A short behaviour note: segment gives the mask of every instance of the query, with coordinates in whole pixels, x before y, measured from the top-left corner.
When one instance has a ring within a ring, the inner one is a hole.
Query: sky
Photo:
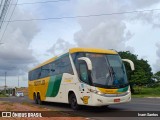
[[[6,24],[5,22],[0,30],[0,44],[0,49],[0,86],[4,86],[4,75],[7,71],[7,86],[18,86],[18,77],[19,75],[20,86],[28,86],[28,79],[27,75],[29,70],[33,67],[46,60],[56,55],[66,52],[69,48],[76,47],[93,47],[105,49],[114,49],[118,51],[130,51],[134,54],[137,54],[139,59],[143,58],[148,61],[151,66],[154,73],[160,70],[160,10],[156,10],[148,12],[141,12],[122,14],[118,14],[95,16],[83,18],[81,17],[49,20],[37,21],[25,21],[10,22],[2,40],[2,35],[5,29]],[[43,3],[31,4],[20,4],[23,3],[28,3],[43,2],[48,0],[18,0],[18,5],[16,7],[11,20],[37,19],[42,18],[59,18],[77,16],[81,16],[106,14],[123,12],[138,11],[154,9],[160,9],[160,0],[64,0],[60,1]],[[9,20],[10,17],[14,8],[14,5],[12,5],[7,13],[6,20]],[[11,0],[12,4],[16,4],[16,0]]]

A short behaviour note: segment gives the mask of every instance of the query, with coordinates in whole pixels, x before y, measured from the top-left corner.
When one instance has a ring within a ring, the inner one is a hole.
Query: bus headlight
[[[104,94],[99,91],[91,89],[87,89],[91,92],[99,95],[103,95]]]
[[[129,85],[127,92],[130,93],[131,91],[130,87]]]
[[[101,95],[102,95],[104,94],[99,91],[96,91],[96,94]]]

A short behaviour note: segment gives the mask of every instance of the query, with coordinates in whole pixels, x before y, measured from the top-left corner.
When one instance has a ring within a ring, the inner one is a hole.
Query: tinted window
[[[88,75],[88,71],[86,63],[80,63],[79,68],[80,68],[79,72],[80,70],[80,78],[83,82],[88,83],[89,83],[89,80],[88,77],[89,79]]]
[[[79,65],[78,58],[83,57],[85,57],[85,53],[82,53],[79,52],[72,54],[72,58],[76,68],[76,69],[79,74]]]
[[[34,80],[46,77],[52,75],[50,76],[66,73],[73,74],[73,72],[71,64],[69,57],[69,54],[67,54],[59,58],[53,62],[43,66],[34,70],[29,72],[29,80]]]
[[[55,62],[51,62],[53,63],[50,63],[50,74],[51,76],[56,75],[56,68],[55,70],[56,66],[55,68]]]
[[[50,64],[48,64],[46,65],[41,67],[41,74],[40,78],[43,78],[49,76],[50,70]]]
[[[55,71],[51,72],[51,75],[59,74],[66,73],[73,74],[73,72],[71,64],[68,53],[67,55],[66,55],[51,63],[51,68]]]
[[[70,60],[68,55],[66,56],[64,56],[61,60],[61,66],[60,64],[61,69],[61,73],[68,73],[73,74],[73,72]]]
[[[28,75],[29,80],[32,80],[32,71],[30,71]]]

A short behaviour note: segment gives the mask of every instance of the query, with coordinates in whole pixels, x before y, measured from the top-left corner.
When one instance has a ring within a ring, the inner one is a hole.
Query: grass
[[[0,97],[8,97],[8,95],[2,94],[0,94]]]
[[[134,88],[135,90],[135,94],[132,94],[132,97],[140,98],[149,97],[160,97],[160,87],[150,88],[145,87],[141,87],[141,88],[136,87]],[[137,93],[137,91],[138,91],[138,92]]]

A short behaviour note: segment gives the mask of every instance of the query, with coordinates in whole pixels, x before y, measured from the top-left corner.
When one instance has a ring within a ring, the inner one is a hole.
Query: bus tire
[[[35,93],[34,92],[33,97],[35,104],[38,104],[37,97]]]
[[[41,98],[39,93],[37,93],[37,102],[39,105],[43,105],[42,104]]]
[[[74,110],[78,110],[79,109],[79,105],[78,105],[76,97],[74,93],[71,93],[69,96],[69,103],[72,109]]]

